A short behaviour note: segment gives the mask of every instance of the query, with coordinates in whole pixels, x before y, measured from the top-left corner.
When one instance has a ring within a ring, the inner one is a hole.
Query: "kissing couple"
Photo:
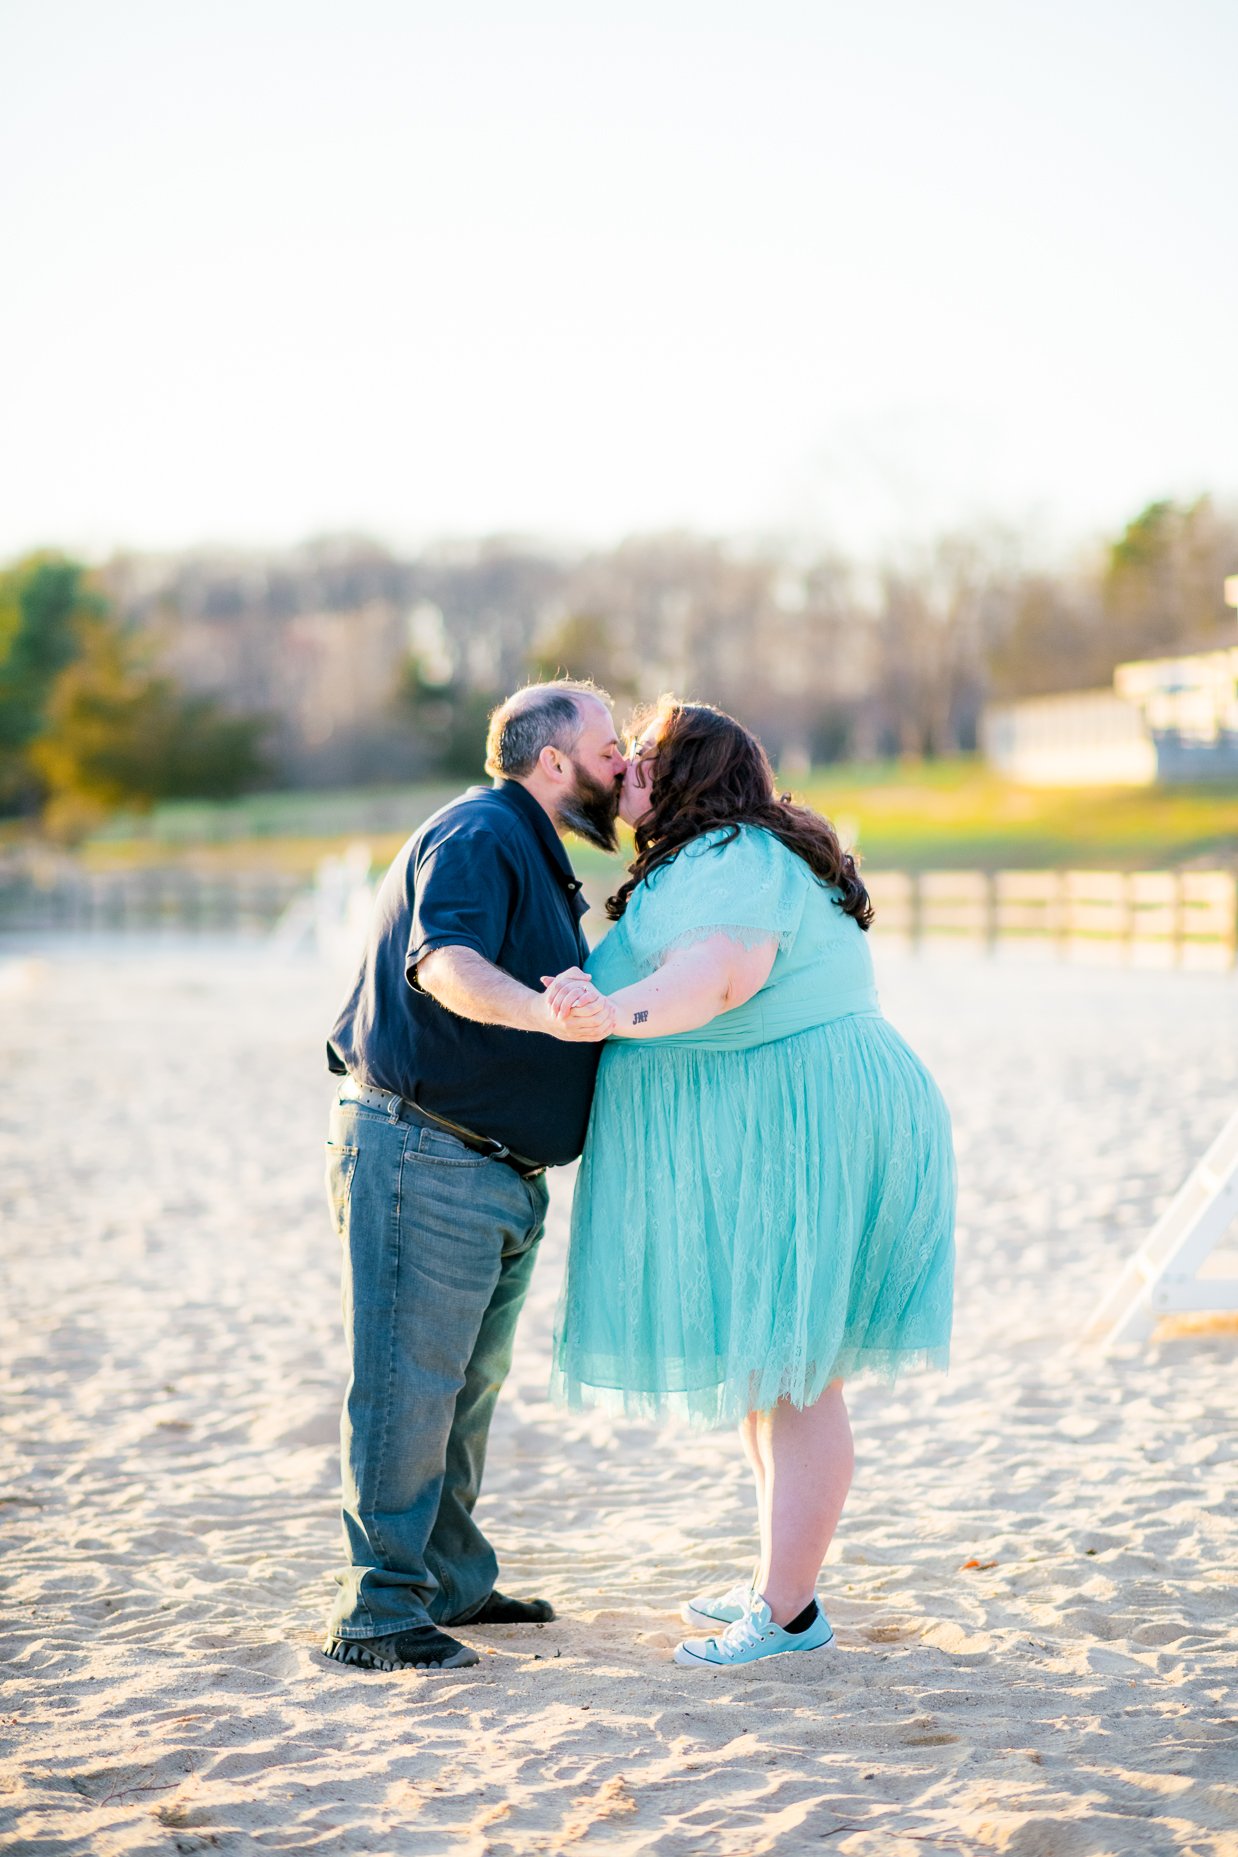
[[[948,1112],[933,1079],[880,1011],[866,932],[873,910],[855,864],[826,818],[778,793],[765,750],[737,720],[707,705],[663,697],[620,744],[605,691],[565,679],[518,690],[489,719],[486,787],[475,786],[431,817],[399,851],[378,890],[361,964],[328,1039],[328,1065],[341,1079],[327,1140],[327,1192],[342,1251],[344,1323],[351,1367],[341,1422],[344,1560],[324,1651],[339,1663],[372,1670],[454,1668],[476,1663],[475,1628],[551,1620],[550,1602],[500,1593],[496,1553],[474,1519],[490,1426],[546,1220],[548,1169],[581,1158],[554,1346],[553,1391],[560,1401],[737,1427],[755,1485],[759,1546],[752,1571],[685,1597],[676,1663],[701,1669],[825,1651],[834,1635],[817,1595],[818,1576],[849,1491],[854,1453],[843,1387],[848,1376],[946,1365],[952,1315],[954,1169]],[[614,852],[618,817],[632,828],[636,855],[606,910],[613,925],[591,952],[580,923],[588,908],[562,842],[567,833]]]

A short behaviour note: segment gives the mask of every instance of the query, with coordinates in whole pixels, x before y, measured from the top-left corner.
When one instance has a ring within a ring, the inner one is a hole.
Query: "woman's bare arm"
[[[721,933],[670,953],[653,975],[611,995],[599,996],[579,970],[571,970],[550,982],[547,996],[555,1013],[595,1010],[598,997],[605,999],[615,1014],[612,1036],[631,1038],[659,1037],[696,1029],[720,1014],[748,1002],[768,980],[777,952],[777,939],[771,937],[748,950]]]

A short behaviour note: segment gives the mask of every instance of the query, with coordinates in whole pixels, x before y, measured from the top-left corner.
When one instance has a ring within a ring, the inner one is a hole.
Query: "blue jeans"
[[[495,1553],[473,1519],[494,1407],[511,1363],[514,1334],[544,1227],[548,1195],[544,1175],[527,1180],[500,1162],[476,1154],[445,1132],[341,1098],[332,1110],[327,1153],[328,1195],[343,1250],[342,1299],[351,1370],[341,1421],[344,1567],[330,1625],[331,1635],[355,1639],[386,1635],[428,1623],[466,1622],[492,1592],[499,1569]]]

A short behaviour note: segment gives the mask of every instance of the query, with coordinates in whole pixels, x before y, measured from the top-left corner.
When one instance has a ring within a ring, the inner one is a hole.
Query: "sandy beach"
[[[949,1376],[853,1388],[858,1477],[820,1589],[838,1636],[831,1654],[713,1675],[671,1665],[679,1601],[707,1579],[747,1570],[753,1544],[748,1491],[734,1437],[560,1413],[546,1399],[549,1334],[565,1243],[571,1175],[554,1177],[552,1221],[495,1433],[482,1509],[510,1591],[550,1596],[561,1617],[546,1628],[476,1630],[481,1664],[456,1674],[365,1676],[330,1665],[318,1651],[337,1548],[338,1260],[321,1186],[321,1144],[329,1092],[321,1048],[340,976],[313,958],[280,962],[260,945],[96,939],[0,952],[0,1022],[10,1083],[0,1123],[3,1199],[4,1623],[0,1636],[0,1850],[28,1853],[316,1852],[510,1857],[582,1849],[740,1857],[823,1849],[847,1857],[998,1852],[1020,1857],[1238,1853],[1238,1320],[1106,1360],[1080,1350],[1079,1335],[1109,1279],[1238,1102],[1238,978],[1128,972],[877,950],[885,1009],[938,1075],[955,1117],[962,1187],[955,1358]]]

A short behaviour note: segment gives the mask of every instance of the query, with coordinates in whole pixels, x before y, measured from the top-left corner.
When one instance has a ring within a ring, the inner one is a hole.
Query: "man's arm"
[[[556,1018],[546,995],[536,993],[494,965],[473,949],[462,947],[445,947],[430,951],[416,966],[417,984],[449,1012],[480,1023],[545,1034],[568,1042],[596,1042],[608,1035],[613,1016],[604,1002],[563,1019]]]

